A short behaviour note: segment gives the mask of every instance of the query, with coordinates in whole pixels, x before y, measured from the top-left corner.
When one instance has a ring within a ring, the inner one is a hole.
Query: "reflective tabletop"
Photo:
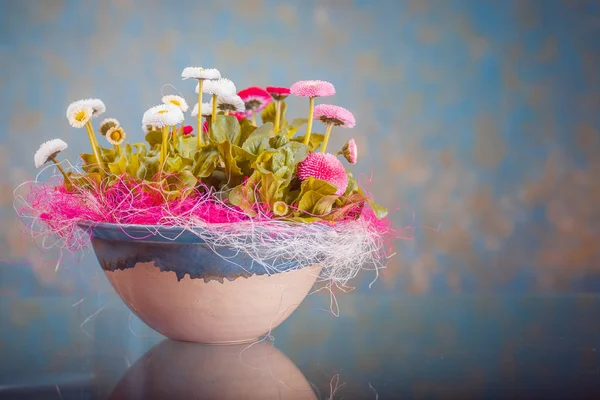
[[[352,293],[337,295],[340,315],[335,318],[327,308],[329,296],[311,295],[296,312],[267,338],[251,345],[213,346],[171,341],[154,332],[133,316],[116,295],[95,299],[57,296],[0,300],[0,398],[39,399],[333,399],[466,398],[600,398],[600,295],[528,296],[491,296],[457,295],[434,296],[386,295]]]

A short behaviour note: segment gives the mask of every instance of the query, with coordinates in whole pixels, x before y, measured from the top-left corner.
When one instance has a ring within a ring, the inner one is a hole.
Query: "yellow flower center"
[[[170,100],[170,102],[171,103],[179,107],[181,107],[181,103],[177,100],[174,99]]]
[[[119,142],[122,138],[122,133],[121,131],[117,129],[118,130],[113,130],[110,135],[112,140],[116,142]]]
[[[87,117],[86,111],[82,110],[78,112],[77,112],[74,118],[75,118],[76,121],[80,122],[84,121]]]
[[[159,109],[158,114],[164,114],[168,113],[168,110],[160,110]]]

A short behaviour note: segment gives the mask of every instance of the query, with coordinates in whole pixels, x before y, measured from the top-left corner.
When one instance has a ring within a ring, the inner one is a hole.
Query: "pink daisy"
[[[318,80],[308,80],[306,81],[299,81],[293,84],[290,89],[290,93],[297,96],[302,97],[311,97],[309,98],[331,96],[336,93],[334,86],[330,82]]]
[[[232,114],[230,114],[236,117],[238,121],[240,121],[244,119],[248,116],[246,112],[237,112]]]
[[[352,138],[345,144],[342,150],[342,152],[344,156],[347,160],[349,162],[352,164],[356,164],[358,152],[356,143],[354,139]]]
[[[184,126],[183,133],[185,135],[187,135],[192,133],[194,129],[193,127],[188,125],[189,126]]]
[[[342,107],[337,106],[333,105],[324,104],[320,104],[315,107],[314,112],[314,118],[318,120],[327,125],[332,124],[338,126],[349,128],[353,128],[355,125],[355,119],[352,113],[348,110]]]
[[[262,111],[268,104],[272,102],[271,94],[265,90],[259,87],[250,87],[242,90],[237,94],[241,97],[245,104],[246,110],[258,112]]]
[[[266,90],[273,98],[273,99],[278,101],[283,100],[289,96],[290,94],[290,89],[285,87],[268,86],[267,85]]]
[[[345,170],[342,164],[334,155],[326,153],[309,153],[306,159],[298,164],[297,173],[300,180],[304,180],[311,176],[315,178],[329,182],[337,187],[336,195],[342,195],[345,191],[348,184],[348,178]]]

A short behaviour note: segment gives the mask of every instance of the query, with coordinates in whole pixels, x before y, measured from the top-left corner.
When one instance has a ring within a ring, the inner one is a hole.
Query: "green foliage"
[[[174,138],[169,136],[166,161],[161,165],[160,158],[163,132],[159,130],[150,131],[145,135],[146,143],[123,144],[119,151],[115,148],[100,148],[103,166],[99,166],[93,154],[82,154],[84,175],[69,174],[68,188],[88,186],[98,184],[103,180],[115,181],[118,177],[127,176],[134,180],[144,181],[150,186],[163,191],[167,199],[175,199],[187,196],[201,185],[212,188],[231,204],[238,207],[250,216],[255,216],[258,210],[266,208],[276,217],[302,223],[355,217],[367,202],[378,217],[386,216],[387,210],[364,195],[351,173],[347,171],[349,184],[343,196],[336,195],[336,185],[311,177],[301,182],[296,175],[297,166],[312,152],[318,150],[325,138],[322,134],[312,133],[308,147],[303,144],[304,136],[295,136],[307,121],[304,117],[288,122],[286,118],[287,106],[285,102],[281,102],[280,134],[275,134],[274,128],[276,108],[274,101],[261,113],[262,125],[255,127],[247,118],[238,121],[236,117],[222,114],[217,115],[202,145],[198,146],[198,137],[191,135],[182,135],[179,130]]]

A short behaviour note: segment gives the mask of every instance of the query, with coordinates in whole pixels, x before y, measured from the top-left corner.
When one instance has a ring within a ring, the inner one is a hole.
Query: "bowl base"
[[[200,342],[190,341],[179,339],[170,338],[168,339],[172,340],[185,343],[200,343],[204,345],[219,346],[235,345],[246,344],[257,342],[260,340],[259,337],[254,337],[256,338],[238,340],[230,341],[226,341],[204,342]]]

